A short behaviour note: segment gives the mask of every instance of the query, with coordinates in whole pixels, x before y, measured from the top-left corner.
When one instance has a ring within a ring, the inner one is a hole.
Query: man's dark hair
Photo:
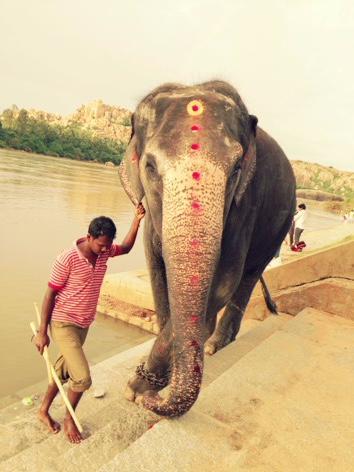
[[[94,218],[89,224],[88,233],[95,239],[101,236],[106,236],[112,239],[114,239],[116,235],[116,227],[113,221],[109,218],[104,216]]]
[[[298,207],[304,210],[306,209],[306,205],[303,203],[302,203],[298,205]]]

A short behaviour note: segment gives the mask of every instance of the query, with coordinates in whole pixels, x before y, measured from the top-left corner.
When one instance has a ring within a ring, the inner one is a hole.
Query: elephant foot
[[[148,392],[150,393],[157,393],[162,387],[154,387],[146,380],[137,375],[136,375],[129,380],[124,393],[125,398],[130,401],[134,402],[138,396],[141,396]]]
[[[221,336],[223,335],[218,336],[212,335],[206,342],[204,346],[204,350],[205,354],[209,355],[213,355],[231,342],[231,339],[227,336]]]
[[[138,396],[141,396],[146,394],[153,395],[167,386],[169,377],[168,374],[160,377],[154,373],[148,370],[144,367],[145,363],[143,363],[138,366],[136,370],[136,374],[129,380],[125,392],[125,397],[130,401],[135,401]]]

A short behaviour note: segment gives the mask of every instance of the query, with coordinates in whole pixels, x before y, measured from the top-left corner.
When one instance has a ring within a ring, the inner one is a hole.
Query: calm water
[[[42,362],[29,340],[31,336],[29,322],[35,319],[33,301],[41,303],[52,264],[57,254],[71,245],[74,240],[86,234],[89,222],[93,217],[101,215],[111,216],[117,226],[117,242],[121,242],[130,226],[133,216],[133,207],[120,185],[116,168],[108,168],[101,165],[11,151],[0,150],[0,245],[1,251],[0,318],[1,323],[0,338],[0,397],[40,380],[43,376]],[[89,358],[95,360],[135,345],[149,338],[149,334],[114,320],[99,317],[89,334],[87,348]],[[114,272],[137,269],[145,266],[141,230],[131,254],[111,259],[108,272]]]

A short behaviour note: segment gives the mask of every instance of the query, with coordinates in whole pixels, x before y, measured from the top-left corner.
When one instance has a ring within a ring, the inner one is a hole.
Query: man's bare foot
[[[74,422],[71,417],[66,417],[64,420],[64,431],[68,438],[71,443],[80,443],[82,439],[83,439]]]
[[[60,430],[60,424],[51,418],[51,417],[48,412],[39,411],[38,413],[38,417],[41,422],[45,425],[46,425],[50,432],[54,433],[55,434],[59,432]]]

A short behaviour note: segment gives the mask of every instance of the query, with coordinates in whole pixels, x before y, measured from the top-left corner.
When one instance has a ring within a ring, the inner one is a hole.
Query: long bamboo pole
[[[53,384],[53,377],[52,377],[50,364],[49,353],[48,354],[45,358],[46,363],[48,380],[49,384]],[[39,310],[36,302],[34,302],[34,305],[37,317],[38,326],[40,326],[41,320]],[[46,347],[45,349],[47,349]]]
[[[57,386],[67,408],[79,432],[82,433],[83,429],[75,413],[73,408],[59,379],[52,365],[49,360],[47,347],[45,347],[43,352],[43,356],[48,366],[50,366],[51,374]],[[30,326],[34,335],[37,335],[37,330],[34,322],[30,322]]]

